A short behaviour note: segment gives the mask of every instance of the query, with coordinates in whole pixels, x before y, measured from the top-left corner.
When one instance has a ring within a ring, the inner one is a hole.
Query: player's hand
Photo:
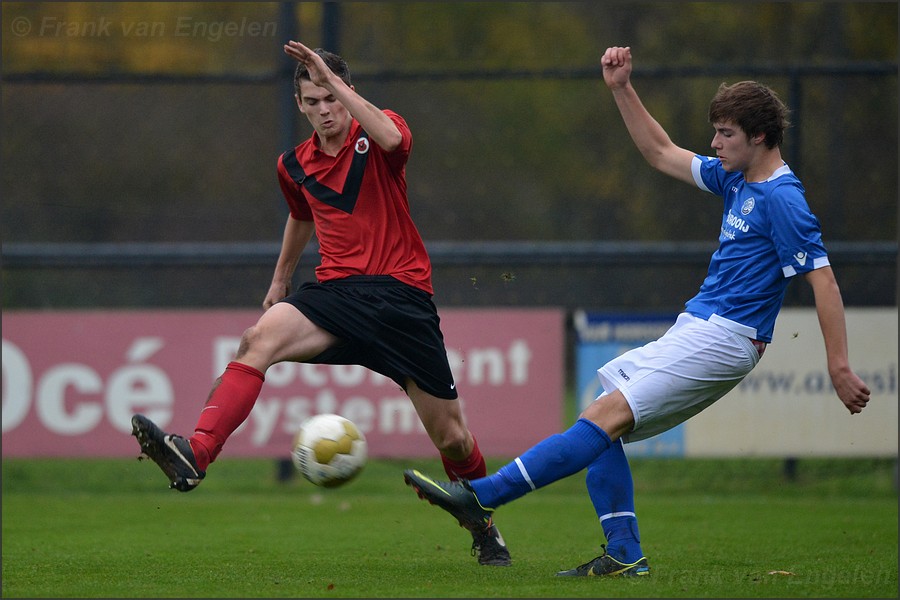
[[[290,292],[290,284],[285,284],[273,282],[270,287],[266,296],[263,302],[263,309],[268,310],[272,306],[286,297]]]
[[[870,399],[870,390],[867,386],[851,369],[847,368],[835,373],[831,375],[832,383],[840,399],[851,414],[856,414],[861,412],[866,406]]]
[[[601,59],[604,79],[607,85],[611,89],[615,89],[623,87],[629,82],[632,69],[632,59],[630,47],[611,47],[606,50]]]
[[[318,86],[323,87],[327,82],[332,72],[325,64],[324,60],[312,50],[303,44],[292,40],[284,45],[284,52],[305,66],[309,74],[311,82]]]

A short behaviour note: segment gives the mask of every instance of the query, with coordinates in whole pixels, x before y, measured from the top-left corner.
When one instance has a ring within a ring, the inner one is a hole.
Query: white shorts
[[[632,431],[622,437],[624,442],[634,442],[655,436],[687,420],[712,404],[736,386],[759,362],[759,353],[750,339],[718,325],[682,312],[672,327],[658,340],[631,350],[612,360],[597,371],[605,393],[621,390],[632,410],[635,422]]]

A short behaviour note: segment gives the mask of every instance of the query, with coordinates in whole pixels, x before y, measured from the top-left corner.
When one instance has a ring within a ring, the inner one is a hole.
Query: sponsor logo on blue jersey
[[[754,209],[755,205],[755,199],[752,197],[745,200],[741,208],[741,214],[745,216],[749,214]]]

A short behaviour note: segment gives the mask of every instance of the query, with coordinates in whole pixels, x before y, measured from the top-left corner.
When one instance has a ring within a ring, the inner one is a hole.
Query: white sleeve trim
[[[711,193],[711,191],[705,184],[702,179],[700,170],[701,166],[701,160],[699,156],[695,155],[692,160],[691,167],[691,171],[696,185],[702,190]]]
[[[817,258],[813,259],[813,270],[815,270],[823,267],[830,266],[830,262],[827,256]],[[792,265],[782,266],[784,277],[789,278],[797,275],[797,271],[795,269]]]

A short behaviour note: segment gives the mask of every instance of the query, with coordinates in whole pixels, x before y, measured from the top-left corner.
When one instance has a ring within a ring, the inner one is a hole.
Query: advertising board
[[[131,434],[131,414],[141,412],[167,431],[190,435],[215,380],[235,354],[242,332],[260,317],[256,310],[170,311],[6,311],[3,315],[2,369],[3,373],[2,444],[3,456],[133,456],[138,448]],[[440,312],[446,346],[469,425],[486,456],[512,457],[561,428],[564,381],[564,312],[560,309],[448,309]],[[292,437],[303,418],[319,413],[334,412],[354,420],[367,436],[372,457],[432,457],[436,453],[407,396],[393,381],[359,366],[280,363],[268,369],[263,389],[249,418],[227,442],[224,451],[230,455],[283,457],[289,455]]]
[[[836,395],[828,373],[824,345],[815,308],[784,308],[777,319],[774,338],[756,368],[729,394],[690,420],[656,437],[624,446],[629,456],[714,457],[747,456],[797,457],[898,456],[898,396],[897,389],[898,323],[896,308],[847,308],[846,318],[851,365],[872,391],[870,404],[861,414],[851,416]],[[604,363],[632,348],[658,339],[674,322],[677,315],[653,315],[586,312],[575,313],[578,405],[583,409],[602,392],[596,372]]]

